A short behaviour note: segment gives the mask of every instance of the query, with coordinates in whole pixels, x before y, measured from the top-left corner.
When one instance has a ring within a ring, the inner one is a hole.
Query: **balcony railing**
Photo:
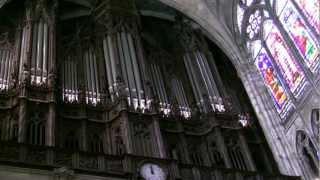
[[[0,141],[0,164],[8,164],[16,166],[27,166],[35,168],[43,167],[51,169],[65,167],[75,170],[75,172],[90,174],[99,174],[103,176],[108,176],[127,177],[132,176],[139,171],[137,171],[140,165],[147,161],[158,163],[166,167],[166,171],[168,176],[168,180],[174,179],[193,180],[208,180],[212,179],[235,180],[297,180],[301,178],[288,176],[262,174],[258,172],[253,172],[212,167],[197,166],[189,164],[179,164],[176,160],[162,159],[147,157],[137,156],[126,154],[120,156],[76,151],[67,150],[53,147],[31,145],[12,142]]]

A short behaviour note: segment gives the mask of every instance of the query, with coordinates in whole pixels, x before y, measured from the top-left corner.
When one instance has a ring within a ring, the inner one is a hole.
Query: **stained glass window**
[[[320,50],[319,45],[314,41],[315,37],[308,31],[304,22],[302,18],[298,13],[291,2],[290,0],[286,5],[279,18],[284,27],[294,42],[301,55],[302,55],[307,66],[314,74],[318,71],[320,64],[320,56],[319,58]],[[320,15],[319,13],[319,17],[320,19]]]
[[[314,27],[318,34],[320,34],[320,1],[318,0],[297,0],[295,1],[304,14],[307,18],[311,25]]]
[[[280,80],[280,78],[276,71],[274,66],[270,58],[264,48],[263,47],[259,53],[256,59],[255,64],[259,70],[264,80],[264,82],[268,89],[271,95],[277,110],[280,114],[284,116],[284,113],[287,112],[290,107],[290,103],[288,94],[285,91],[284,86]]]
[[[305,91],[308,83],[314,80],[310,76],[319,77],[317,75],[320,71],[320,45],[317,38],[320,33],[320,0],[262,0],[258,1],[252,0],[240,0],[238,7],[238,27],[244,29],[244,32],[239,31],[255,64],[263,78],[265,84],[282,119],[291,108],[295,108],[293,102],[297,102]]]
[[[282,74],[287,85],[293,94],[297,97],[298,97],[303,89],[302,88],[304,84],[305,80],[305,76],[301,68],[298,63],[293,57],[292,53],[287,49],[289,49],[287,45],[277,27],[273,25],[269,34],[267,35],[266,40],[266,45],[270,51],[271,54],[278,66]]]

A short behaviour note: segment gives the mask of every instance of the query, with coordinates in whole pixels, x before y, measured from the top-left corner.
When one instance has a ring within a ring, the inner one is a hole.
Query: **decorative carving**
[[[26,161],[31,163],[34,164],[45,164],[46,162],[46,149],[33,148],[29,148],[27,152]]]
[[[93,169],[97,170],[98,168],[98,163],[97,156],[91,156],[82,154],[80,155],[79,164],[79,168],[88,169]]]
[[[55,155],[54,164],[58,166],[61,166],[72,167],[72,152],[62,151],[56,151]]]

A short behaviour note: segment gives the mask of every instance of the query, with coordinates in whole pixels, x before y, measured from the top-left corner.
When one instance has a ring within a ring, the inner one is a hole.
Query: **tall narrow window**
[[[280,79],[280,78],[270,58],[266,52],[264,48],[263,48],[258,55],[256,59],[255,63],[261,74],[264,80],[264,82],[272,96],[272,98],[277,110],[283,118],[284,115],[285,117],[286,112],[288,112],[291,107],[291,102],[287,93],[284,88],[284,86]]]
[[[303,57],[306,64],[309,69],[314,73],[318,72],[320,67],[320,49],[319,44],[316,43],[316,36],[315,38],[309,30],[308,32],[306,25],[301,16],[294,7],[290,0],[289,0],[284,9],[281,13],[279,17],[280,20],[286,30],[291,38],[294,42],[302,57]],[[319,17],[320,19],[320,13],[319,15],[318,19]]]
[[[287,86],[288,86],[292,93],[297,97],[299,96],[302,91],[305,84],[305,75],[302,70],[298,63],[294,58],[292,53],[288,50],[289,48],[285,41],[283,37],[276,26],[271,22],[267,22],[266,22],[268,27],[270,23],[272,23],[270,31],[266,38],[266,45],[270,52],[273,58],[277,64],[279,68],[281,73],[283,76]]]

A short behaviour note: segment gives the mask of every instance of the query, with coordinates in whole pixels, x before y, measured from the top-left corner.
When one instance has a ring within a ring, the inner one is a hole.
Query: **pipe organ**
[[[164,81],[162,72],[160,69],[159,65],[158,65],[154,63],[150,65],[150,71],[152,82],[153,91],[157,98],[159,102],[159,111],[165,115],[167,116],[170,114],[171,110],[171,103],[170,103],[168,94]]]
[[[220,91],[219,88],[215,80],[220,78],[219,74],[213,74],[214,70],[212,71],[208,62],[208,60],[204,52],[201,48],[205,47],[201,41],[192,33],[191,35],[186,33],[181,36],[192,36],[190,37],[181,37],[182,41],[188,39],[188,43],[183,43],[184,49],[183,62],[188,76],[197,105],[201,113],[216,112],[225,112],[226,109],[223,103],[221,91],[223,91],[223,87]],[[212,65],[215,66],[215,64]]]
[[[180,80],[175,77],[174,76],[171,80],[171,84],[173,93],[178,105],[178,109],[181,116],[187,119],[191,117],[191,109],[190,109],[186,94],[184,90],[183,84],[182,84],[181,80]]]
[[[78,63],[74,56],[70,55],[66,56],[62,64],[61,70],[61,81],[62,93],[62,97],[63,101],[70,102],[78,102],[79,100],[79,90],[78,71]]]
[[[241,130],[237,115],[227,110],[222,99],[225,95],[222,82],[212,58],[208,57],[205,41],[196,40],[197,32],[193,30],[186,38],[184,33],[174,36],[177,30],[173,27],[175,23],[181,26],[179,20],[163,25],[172,27],[169,42],[174,46],[169,48],[163,47],[160,42],[150,43],[144,35],[143,27],[133,0],[74,1],[56,0],[26,0],[25,9],[17,21],[19,26],[8,32],[10,36],[0,35],[0,164],[12,160],[14,164],[26,164],[32,168],[53,169],[57,167],[76,169],[76,173],[85,173],[122,179],[141,179],[140,168],[146,163],[159,163],[161,166],[150,166],[156,169],[162,168],[171,177],[161,179],[210,179],[205,177],[197,178],[202,174],[222,174],[232,172],[223,168],[234,167],[243,170],[230,173],[237,176],[246,170],[255,171],[255,166],[244,137],[237,145],[237,149],[243,153],[243,157],[229,153],[223,134],[235,134],[235,139]],[[62,5],[88,2],[88,15],[70,20],[62,20],[56,3],[63,1]],[[240,166],[232,165],[242,157]],[[215,169],[214,164],[221,164],[221,168]],[[0,34],[4,30],[0,23]],[[184,41],[190,37],[194,41]],[[10,139],[10,143],[1,142]],[[21,1],[10,1],[15,4]],[[249,115],[244,119],[249,121]],[[232,143],[229,148],[235,148]]]
[[[11,84],[11,76],[13,65],[13,55],[11,50],[7,48],[1,48],[0,46],[0,90],[7,90],[10,88]]]
[[[38,84],[43,84],[47,82],[48,74],[48,56],[49,44],[48,40],[49,36],[48,25],[41,17],[38,22],[34,22],[33,24],[32,31],[32,50],[31,48],[32,53],[30,70],[31,78],[31,83]]]
[[[89,103],[95,105],[101,102],[102,94],[101,95],[102,92],[100,87],[101,85],[99,79],[98,72],[99,74],[98,67],[98,62],[97,57],[93,48],[91,47],[90,47],[84,51],[83,57],[85,70],[85,75],[86,93],[86,103]]]

